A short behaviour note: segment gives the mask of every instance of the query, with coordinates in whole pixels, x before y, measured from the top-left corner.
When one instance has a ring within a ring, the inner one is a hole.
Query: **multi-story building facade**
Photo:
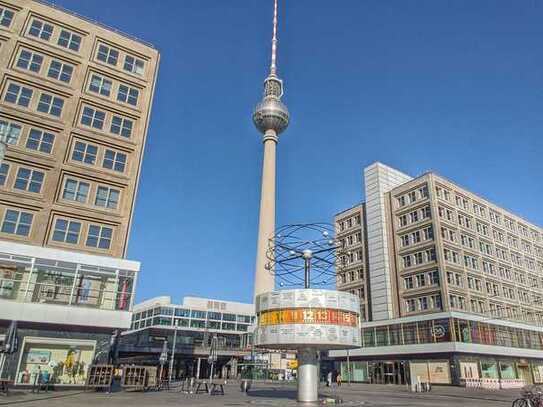
[[[163,373],[165,377],[170,377],[170,367],[172,378],[179,379],[188,377],[207,378],[210,374],[210,364],[208,359],[213,341],[217,357],[214,367],[214,376],[225,378],[291,378],[297,367],[295,352],[268,351],[252,348],[252,332],[254,328],[255,316],[254,304],[250,304],[197,297],[185,297],[181,304],[174,304],[167,295],[150,299],[134,306],[131,329],[123,332],[118,349],[120,363],[157,365],[165,343],[168,351],[168,360],[164,367]]]
[[[362,325],[364,350],[350,352],[358,361],[359,377],[376,381],[403,382],[415,375],[437,383],[461,383],[463,379],[486,378],[543,382],[543,229],[434,173],[427,173],[414,179],[377,162],[365,170],[366,194],[364,226],[368,231],[368,268],[362,279],[369,282],[368,303],[371,309],[368,322]],[[336,216],[336,227],[341,238],[341,217]],[[338,289],[350,289],[340,283]]]
[[[139,263],[125,259],[130,228],[160,56],[155,48],[141,41],[67,11],[37,0],[1,0],[0,8],[0,135],[9,145],[0,167],[0,332],[13,320],[19,321],[21,351],[6,360],[3,373],[20,383],[27,383],[39,366],[37,354],[42,352],[58,383],[82,384],[86,370],[59,368],[73,353],[82,366],[88,366],[95,357],[103,357],[113,329],[128,329]]]
[[[338,259],[341,265],[337,269],[336,285],[338,290],[349,292],[360,297],[360,313],[362,322],[368,320],[370,311],[367,293],[369,288],[369,284],[366,275],[368,269],[367,254],[366,234],[364,218],[365,214],[365,205],[361,204],[338,213],[335,217],[336,235],[345,251]]]

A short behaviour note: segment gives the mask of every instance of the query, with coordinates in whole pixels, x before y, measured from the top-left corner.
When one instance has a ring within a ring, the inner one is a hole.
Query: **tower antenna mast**
[[[272,44],[270,71],[264,82],[264,93],[261,102],[257,104],[253,116],[253,122],[262,135],[264,153],[262,171],[260,211],[259,220],[254,292],[255,296],[262,293],[272,291],[275,287],[275,279],[272,270],[267,269],[268,258],[267,254],[269,241],[275,233],[276,173],[276,147],[279,140],[279,136],[288,126],[290,118],[288,108],[280,101],[283,94],[283,82],[277,75],[277,37],[278,15],[278,0],[274,0]]]
[[[278,14],[278,0],[274,0],[274,9],[273,24],[272,47],[271,63],[270,70],[270,75],[276,76],[277,70],[276,59],[277,61],[277,36]]]

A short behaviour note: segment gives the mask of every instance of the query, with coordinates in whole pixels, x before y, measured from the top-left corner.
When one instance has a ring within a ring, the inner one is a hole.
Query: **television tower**
[[[272,41],[270,72],[264,82],[263,100],[256,106],[253,116],[253,121],[256,127],[263,135],[264,153],[262,175],[261,195],[256,265],[254,295],[275,290],[273,273],[269,269],[267,255],[269,239],[273,237],[275,228],[276,178],[276,149],[279,136],[287,127],[289,123],[289,113],[287,107],[280,101],[283,94],[283,82],[277,75],[277,33],[278,11],[278,0],[274,0],[273,30]]]

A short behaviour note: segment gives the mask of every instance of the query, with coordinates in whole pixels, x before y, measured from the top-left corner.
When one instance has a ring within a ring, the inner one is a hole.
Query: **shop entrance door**
[[[527,385],[532,384],[533,384],[532,376],[528,365],[517,365],[517,368],[519,379],[524,380]]]
[[[371,383],[382,384],[406,384],[406,377],[405,364],[401,362],[397,361],[385,361],[383,362],[375,362],[370,365],[370,375]]]

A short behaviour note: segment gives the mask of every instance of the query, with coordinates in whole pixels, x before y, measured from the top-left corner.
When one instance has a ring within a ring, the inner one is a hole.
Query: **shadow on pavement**
[[[261,389],[249,390],[248,395],[252,397],[273,398],[280,398],[292,400],[295,400],[297,396],[296,390],[279,389],[275,388],[269,389]]]

